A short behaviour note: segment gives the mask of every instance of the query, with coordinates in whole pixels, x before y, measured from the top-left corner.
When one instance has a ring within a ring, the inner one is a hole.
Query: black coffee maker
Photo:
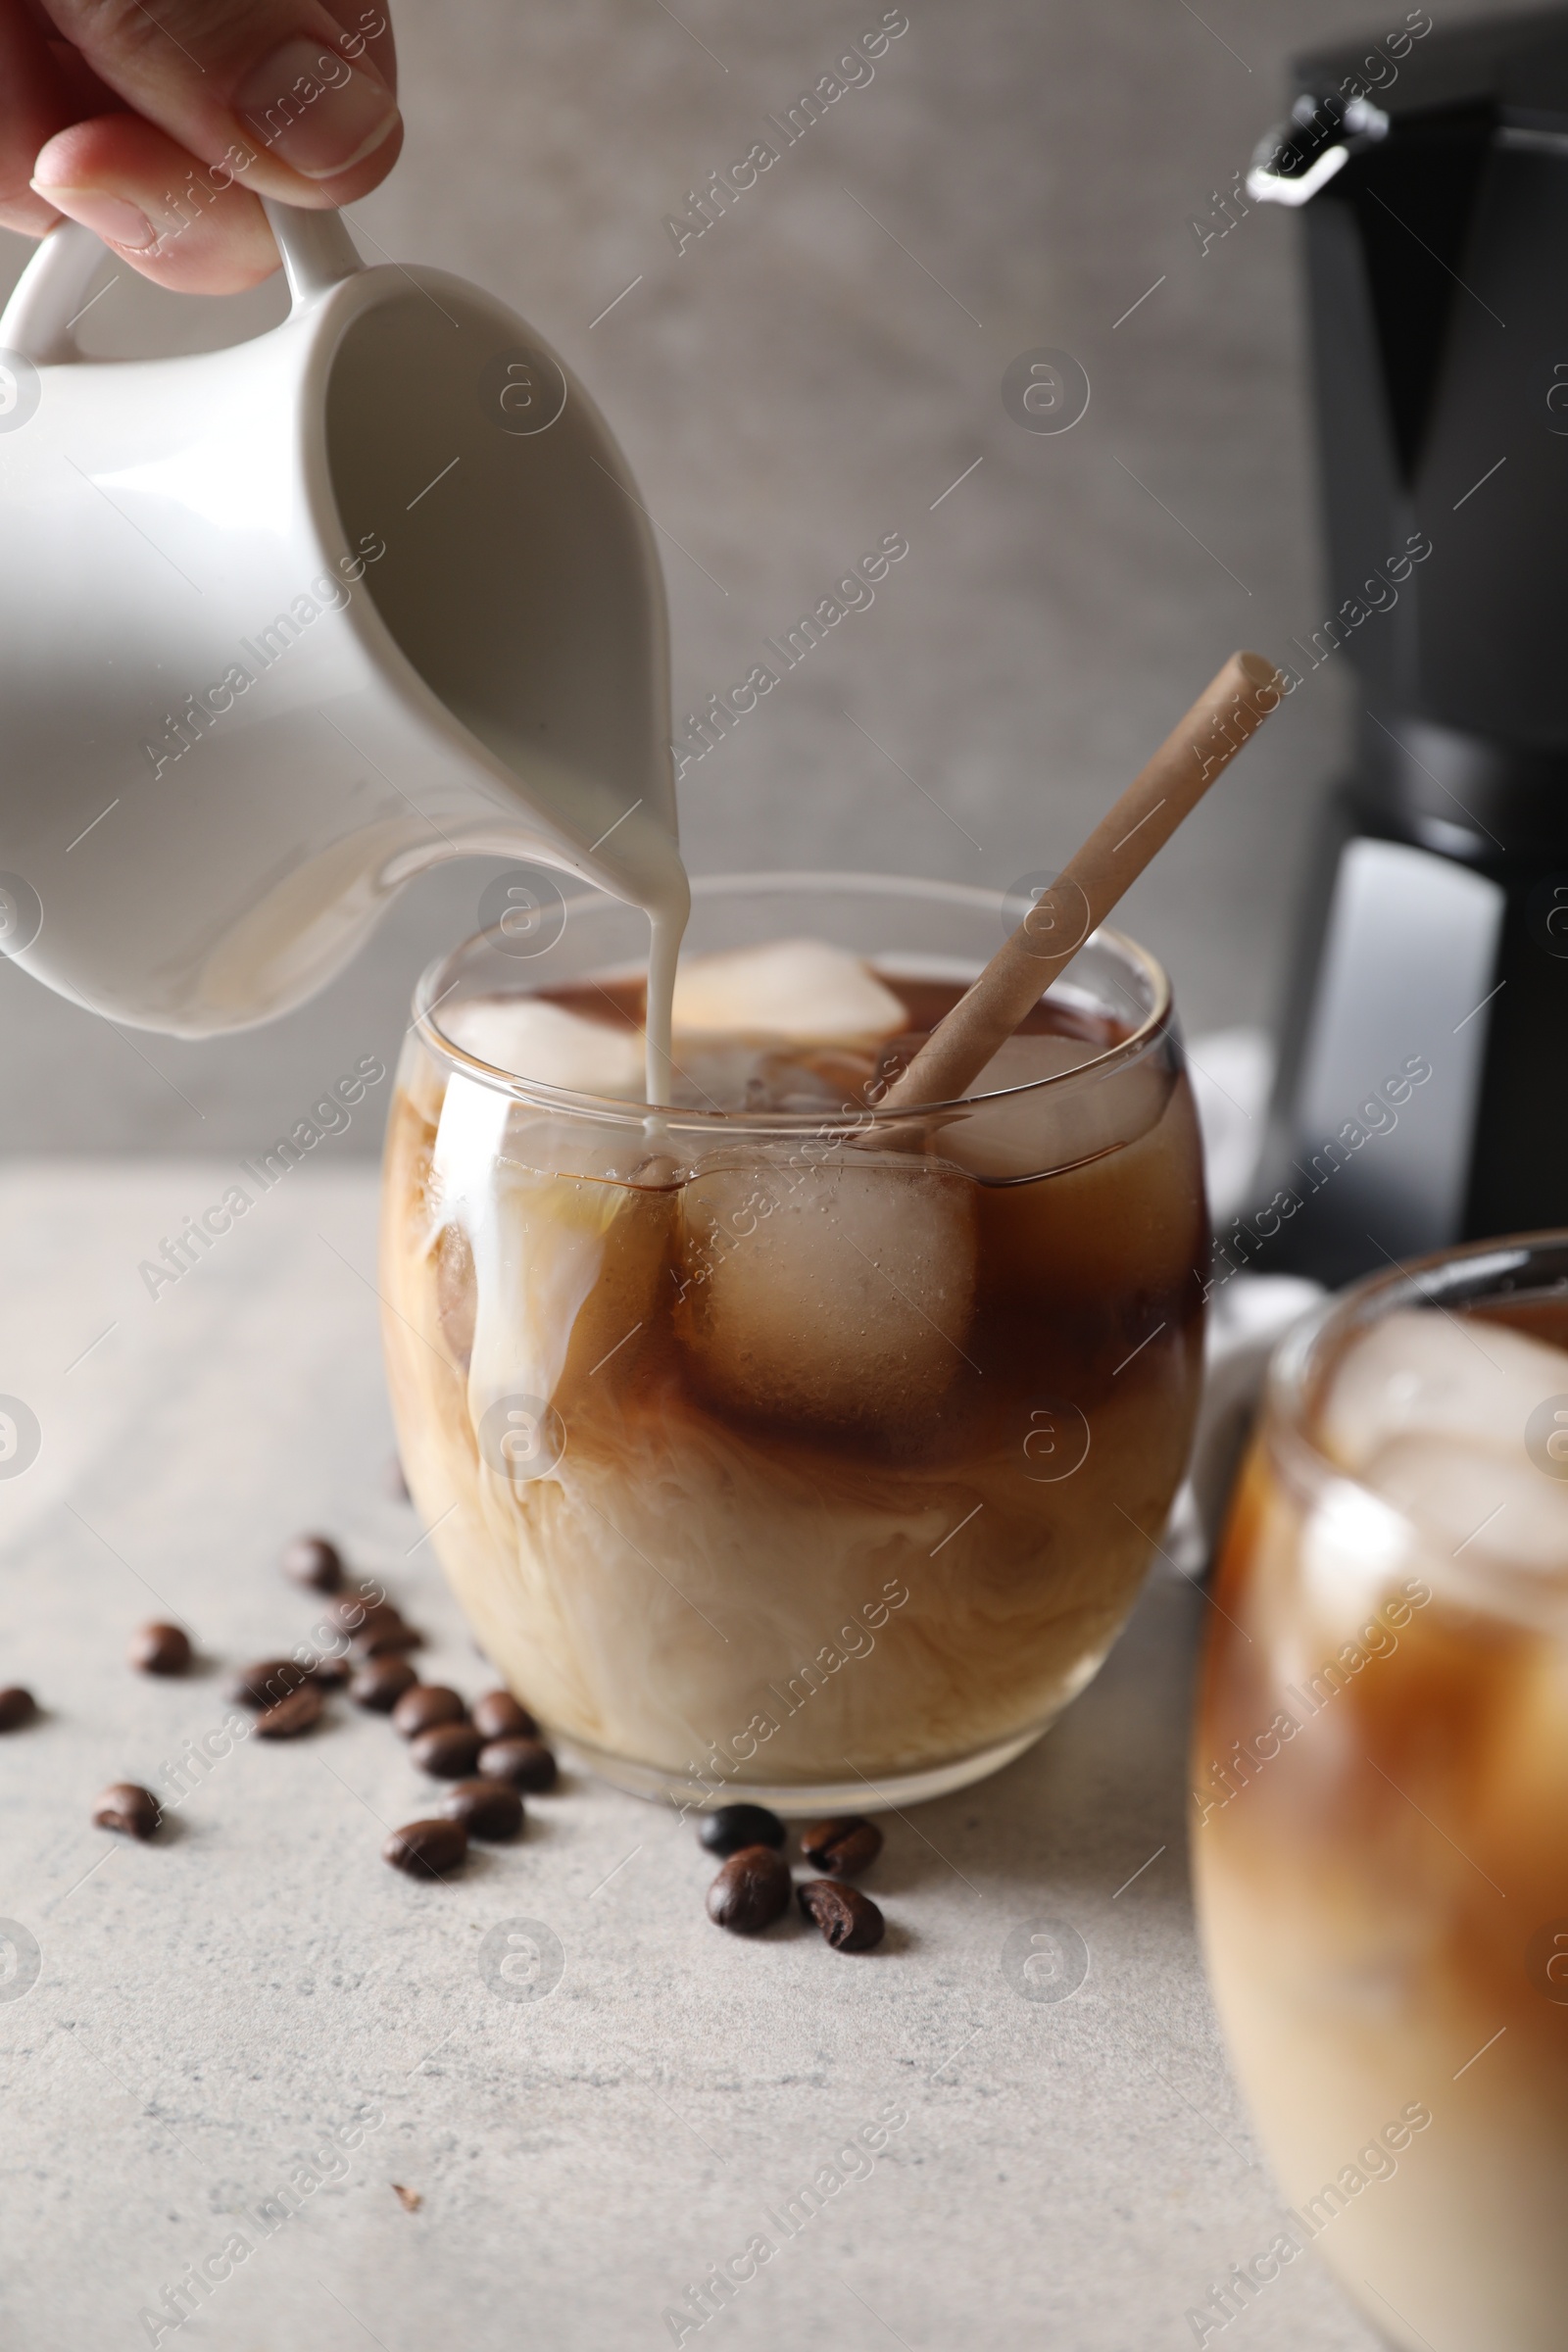
[[[1233,1236],[1244,1258],[1334,1282],[1453,1241],[1568,1223],[1568,7],[1446,31],[1417,8],[1394,35],[1300,59],[1291,119],[1260,147],[1246,187],[1251,200],[1302,207],[1330,583],[1322,624],[1283,651],[1304,685],[1329,662],[1352,672],[1359,716],[1355,769],[1332,801],[1306,900],[1258,1209]]]

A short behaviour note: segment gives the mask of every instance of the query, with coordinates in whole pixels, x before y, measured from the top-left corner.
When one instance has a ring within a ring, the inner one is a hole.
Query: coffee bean
[[[362,1599],[350,1604],[339,1603],[330,1613],[355,1642],[367,1642],[382,1628],[400,1628],[406,1622],[396,1605],[386,1600],[369,1601]]]
[[[471,1838],[506,1842],[518,1835],[524,1824],[524,1807],[519,1793],[506,1782],[480,1777],[461,1780],[440,1798],[441,1815],[462,1822]]]
[[[256,1709],[265,1709],[274,1706],[302,1687],[310,1678],[308,1669],[293,1658],[274,1658],[260,1661],[244,1669],[230,1681],[227,1695],[235,1702]]]
[[[394,1636],[401,1631],[407,1638],[401,1642],[390,1639],[383,1643],[385,1647],[416,1646],[421,1638],[406,1622],[395,1604],[384,1598],[371,1598],[364,1590],[337,1594],[324,1612],[328,1622],[363,1647],[384,1635]]]
[[[798,1890],[799,1905],[804,1915],[818,1927],[825,1940],[832,1948],[853,1952],[871,1949],[882,1941],[885,1931],[885,1919],[876,1904],[858,1889],[827,1879],[805,1883]]]
[[[294,1537],[285,1546],[281,1558],[282,1573],[298,1586],[323,1593],[335,1593],[340,1590],[343,1579],[343,1562],[337,1547],[328,1540],[318,1535],[306,1534]]]
[[[390,1834],[382,1845],[382,1857],[387,1863],[412,1875],[441,1880],[460,1866],[466,1854],[469,1834],[461,1822],[447,1819],[423,1819],[407,1824]]]
[[[486,1776],[503,1780],[520,1790],[535,1793],[546,1792],[555,1787],[558,1777],[557,1760],[548,1746],[533,1738],[509,1737],[489,1741],[478,1755],[479,1770]]]
[[[347,1685],[353,1672],[352,1660],[345,1654],[318,1654],[308,1670],[309,1681],[323,1691],[339,1689]]]
[[[759,1805],[742,1803],[719,1808],[702,1817],[698,1830],[700,1844],[719,1856],[726,1856],[753,1844],[782,1849],[786,1834],[783,1822],[771,1811]]]
[[[18,1686],[0,1689],[0,1734],[12,1731],[30,1723],[38,1713],[37,1705],[30,1691],[23,1687]]]
[[[355,1672],[349,1686],[349,1696],[361,1707],[385,1714],[390,1712],[400,1697],[416,1684],[416,1673],[402,1655],[388,1654],[366,1662]]]
[[[192,1659],[192,1645],[186,1633],[178,1625],[154,1622],[141,1626],[132,1637],[127,1653],[129,1663],[140,1672],[162,1676],[179,1675],[186,1671]]]
[[[323,1708],[322,1694],[314,1684],[306,1683],[276,1704],[259,1714],[254,1727],[257,1736],[269,1740],[293,1738],[313,1728],[320,1719]]]
[[[158,1802],[149,1790],[135,1784],[114,1784],[103,1789],[95,1803],[92,1816],[94,1824],[144,1840],[152,1837],[162,1819]]]
[[[471,1707],[471,1719],[488,1741],[515,1737],[538,1739],[539,1726],[532,1714],[518,1702],[509,1690],[497,1689],[482,1695]]]
[[[826,1820],[808,1826],[801,1834],[802,1852],[808,1863],[838,1879],[858,1876],[874,1861],[882,1849],[883,1836],[877,1826],[862,1817],[850,1816]]]
[[[389,1655],[406,1655],[424,1645],[425,1638],[421,1632],[403,1621],[393,1624],[379,1625],[368,1631],[364,1638],[354,1641],[354,1654],[362,1661]]]
[[[435,1725],[416,1735],[410,1745],[410,1753],[421,1769],[438,1779],[458,1780],[472,1774],[479,1755],[482,1736],[468,1724],[445,1723]]]
[[[771,1846],[757,1844],[739,1849],[728,1857],[709,1890],[707,1904],[710,1918],[722,1927],[741,1934],[754,1934],[775,1921],[787,1907],[791,1886],[790,1870],[780,1854]]]
[[[395,1608],[385,1605],[368,1613],[364,1623],[352,1633],[354,1647],[359,1656],[369,1657],[402,1653],[423,1645],[424,1635],[405,1620]]]
[[[466,1723],[467,1716],[466,1703],[457,1691],[447,1687],[415,1683],[404,1691],[391,1710],[392,1726],[408,1740],[437,1725]]]

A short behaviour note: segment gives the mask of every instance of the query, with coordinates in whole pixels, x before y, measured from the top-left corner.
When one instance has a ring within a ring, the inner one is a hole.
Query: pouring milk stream
[[[646,910],[651,921],[647,1099],[669,1101],[670,996],[690,897],[679,854],[669,743],[667,624],[657,546],[624,460],[589,396],[540,336],[501,304],[456,277],[424,267],[363,267],[339,217],[268,204],[291,289],[290,315],[270,332],[230,350],[149,362],[85,362],[72,332],[107,256],[92,232],[67,222],[46,236],[0,318],[0,497],[10,527],[0,585],[0,635],[8,650],[7,761],[0,787],[0,950],[63,995],[120,1021],[191,1039],[256,1024],[299,1005],[348,962],[398,889],[428,866],[459,856],[515,856],[568,871]]]

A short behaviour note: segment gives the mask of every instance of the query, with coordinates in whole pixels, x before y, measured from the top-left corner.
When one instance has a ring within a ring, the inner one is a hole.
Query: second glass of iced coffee
[[[1209,2344],[1309,2248],[1327,2264],[1390,2342],[1408,2352],[1560,2352],[1568,2307],[1568,1236],[1558,1233],[1473,1245],[1365,1281],[1298,1326],[1274,1361],[1261,1428],[1240,1485],[1219,1572],[1194,1745],[1194,1865],[1209,1976],[1236,2068],[1290,2206],[1282,2234],[1229,2271],[1189,2318],[1196,2340]]]
[[[913,881],[778,875],[699,885],[675,1004],[675,1102],[656,1111],[643,1103],[641,917],[601,897],[572,901],[540,935],[500,925],[430,971],[418,990],[389,1135],[383,1250],[387,1349],[400,1441],[412,1491],[483,1648],[549,1730],[620,1787],[693,1802],[741,1793],[793,1811],[931,1795],[980,1777],[1022,1751],[1094,1675],[1129,1612],[1183,1469],[1199,1396],[1207,1226],[1198,1131],[1165,975],[1133,942],[1101,931],[963,1101],[898,1112],[877,1107],[889,1081],[970,982],[1002,937],[996,894]]]

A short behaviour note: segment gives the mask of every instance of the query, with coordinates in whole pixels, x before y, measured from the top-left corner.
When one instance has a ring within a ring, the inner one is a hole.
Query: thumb
[[[103,0],[46,0],[55,24],[101,80],[134,110],[212,169],[220,166],[254,192],[312,207],[348,202],[377,184],[396,158],[401,124],[390,81],[390,39],[386,15],[379,5],[344,6],[342,21],[317,0],[161,0],[157,15]]]

